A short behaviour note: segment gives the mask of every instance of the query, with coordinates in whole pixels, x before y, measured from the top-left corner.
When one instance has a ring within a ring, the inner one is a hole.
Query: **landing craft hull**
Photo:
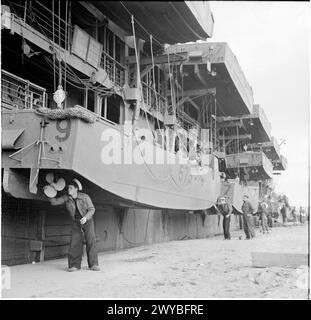
[[[243,196],[248,194],[249,198],[249,199],[255,210],[255,213],[258,209],[259,191],[259,186],[246,186],[242,185],[237,182],[222,182],[221,191],[221,195],[226,196],[229,202],[237,211],[242,212]]]
[[[2,141],[3,145],[12,145],[2,150],[2,167],[12,172],[27,169],[31,169],[33,173],[30,177],[35,176],[35,171],[40,168],[37,194],[26,192],[28,196],[20,196],[26,198],[31,196],[35,199],[42,194],[42,187],[45,183],[43,175],[50,170],[63,174],[68,183],[75,173],[85,181],[90,191],[92,184],[102,190],[119,198],[137,205],[137,206],[183,210],[200,210],[210,208],[216,200],[220,193],[221,184],[219,176],[217,159],[211,155],[210,163],[201,174],[191,174],[193,171],[191,165],[178,163],[168,164],[147,163],[146,158],[140,158],[141,162],[137,164],[134,157],[131,164],[123,164],[124,155],[121,155],[121,163],[105,163],[104,154],[109,154],[108,149],[112,139],[107,136],[120,134],[120,128],[102,120],[92,123],[86,123],[79,119],[53,120],[49,119],[43,130],[44,152],[40,159],[38,142],[26,149],[21,149],[39,140],[40,134],[40,123],[44,118],[33,111],[27,110],[16,112],[4,112],[2,116],[2,127],[5,132],[19,132],[24,129],[22,134],[17,137],[15,141]],[[121,131],[119,150],[130,150],[128,146],[132,138],[132,152],[137,154],[137,138],[124,137]],[[157,147],[157,155],[161,154],[161,148]],[[21,152],[12,157],[17,150],[22,150]],[[155,152],[153,157],[157,157]]]

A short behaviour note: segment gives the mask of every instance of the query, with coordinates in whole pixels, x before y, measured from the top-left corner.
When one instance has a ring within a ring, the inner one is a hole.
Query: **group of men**
[[[81,192],[83,186],[78,179],[74,179],[69,183],[67,193],[61,197],[48,199],[52,205],[65,205],[72,219],[72,223],[71,240],[68,257],[68,271],[77,271],[81,269],[81,265],[83,250],[83,239],[85,237],[87,258],[89,269],[95,271],[99,271],[98,259],[96,247],[96,241],[94,223],[93,217],[95,210],[94,206],[90,198],[87,194]],[[243,199],[243,203],[241,208],[242,212],[243,228],[247,239],[249,240],[255,237],[255,232],[254,219],[255,210],[249,199],[248,195],[244,195]],[[227,202],[226,197],[219,197],[215,206],[218,213],[223,216],[223,222],[224,240],[231,240],[230,229],[231,216],[233,211],[232,206]],[[259,204],[257,213],[259,216],[263,233],[269,233],[269,228],[273,226],[271,213],[269,209],[268,196],[265,196],[262,202]],[[284,204],[281,209],[281,213],[284,221],[286,222],[286,208]],[[303,217],[303,211],[300,209],[300,216]]]
[[[254,238],[256,234],[255,233],[254,219],[255,210],[249,199],[248,195],[244,195],[243,199],[243,203],[241,208],[242,212],[243,227],[245,234],[247,240]],[[227,202],[226,198],[222,196],[218,198],[217,203],[215,207],[219,214],[223,215],[223,220],[224,240],[231,240],[230,231],[230,225],[231,217],[233,210],[232,206]],[[268,225],[272,226],[272,218],[269,212],[269,206],[267,196],[265,196],[263,200],[259,205],[257,213],[261,222],[261,228],[263,233],[269,233],[269,229]]]
[[[286,224],[288,219],[287,214],[287,212],[290,212],[293,219],[294,226],[295,225],[296,225],[298,221],[298,214],[295,206],[291,207],[286,207],[284,203],[283,202],[281,209],[281,213],[283,221],[283,224]],[[302,207],[300,207],[299,212],[299,222],[302,224],[304,224],[306,220],[306,214],[307,216],[305,209]]]

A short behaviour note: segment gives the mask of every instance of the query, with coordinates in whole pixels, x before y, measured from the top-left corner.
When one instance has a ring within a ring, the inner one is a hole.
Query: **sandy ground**
[[[244,234],[240,231],[234,232],[232,241],[224,241],[222,235],[205,239],[175,241],[148,246],[138,247],[116,252],[99,253],[101,272],[87,270],[85,257],[82,270],[72,273],[66,272],[67,259],[60,259],[47,261],[33,265],[23,265],[11,267],[11,289],[2,291],[2,298],[60,298],[64,297],[87,298],[223,298],[298,299],[307,299],[307,290],[296,284],[301,270],[280,267],[264,268],[253,268],[251,261],[251,252],[258,251],[275,252],[308,253],[308,226],[275,227],[269,235],[262,235],[256,228],[257,236],[254,240],[245,240]],[[242,240],[238,239],[242,235]]]

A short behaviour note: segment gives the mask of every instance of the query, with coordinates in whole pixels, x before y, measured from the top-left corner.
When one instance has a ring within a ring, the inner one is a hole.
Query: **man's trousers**
[[[224,238],[227,239],[231,239],[230,232],[230,222],[231,218],[230,216],[226,218],[227,217],[223,216],[223,222]]]
[[[243,226],[245,234],[247,239],[251,239],[251,238],[255,237],[255,232],[253,223],[252,218],[252,216],[246,216],[248,215],[243,213]]]
[[[269,232],[268,223],[268,219],[266,218],[262,218],[261,223],[261,225],[263,233],[268,232]]]
[[[98,259],[96,247],[96,238],[95,233],[94,222],[93,218],[89,220],[84,224],[82,226],[79,221],[74,221],[72,225],[71,236],[71,241],[68,256],[68,264],[69,268],[71,267],[75,267],[79,269],[81,268],[81,264],[83,252],[83,232],[84,234],[86,243],[86,247],[87,259],[89,268],[90,268],[96,265],[98,266]]]

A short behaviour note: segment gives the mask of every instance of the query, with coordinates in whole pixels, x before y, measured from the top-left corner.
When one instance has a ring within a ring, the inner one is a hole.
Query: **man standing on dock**
[[[306,215],[305,210],[301,205],[299,210],[300,216],[300,223],[303,224],[305,223],[305,217]]]
[[[82,189],[82,185],[78,179],[73,179],[71,183],[68,186],[68,194],[58,198],[51,198],[50,201],[51,205],[61,205],[65,204],[68,211],[73,221],[72,225],[71,240],[68,256],[68,271],[70,272],[80,270],[83,252],[83,232],[85,234],[87,258],[89,269],[95,271],[99,271],[97,251],[96,248],[96,241],[93,216],[95,211],[94,206],[90,198],[87,194],[80,192]]]
[[[228,203],[226,201],[225,197],[219,197],[217,201],[217,203],[216,208],[219,213],[223,215],[223,222],[224,238],[225,240],[229,240],[231,239],[230,232],[230,224],[232,209],[231,205]]]
[[[258,210],[260,215],[262,231],[264,235],[265,232],[269,233],[268,224],[268,216],[269,212],[268,211],[269,207],[267,201],[266,202],[267,197],[265,196],[263,201],[260,204]]]
[[[253,222],[253,217],[254,209],[250,201],[248,195],[244,195],[243,200],[242,210],[243,214],[243,226],[246,237],[246,239],[250,239],[254,237],[255,237],[255,232]]]
[[[285,203],[283,203],[280,211],[281,211],[282,218],[283,220],[283,224],[286,224],[287,222],[287,215]]]

